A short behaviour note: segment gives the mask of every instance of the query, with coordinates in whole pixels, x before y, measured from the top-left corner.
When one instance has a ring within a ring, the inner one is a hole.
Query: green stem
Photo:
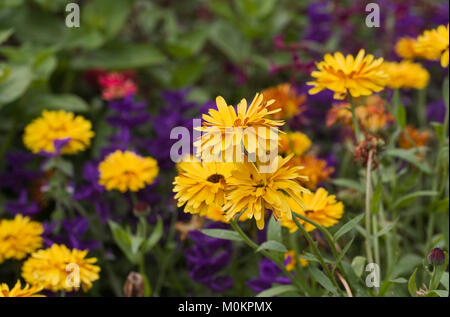
[[[371,213],[370,207],[371,199],[371,170],[373,150],[369,151],[366,172],[366,177],[365,210],[365,239],[366,255],[369,263],[373,263],[373,259],[371,245],[371,231],[370,227]]]
[[[265,250],[261,250],[260,252],[266,257],[273,261],[283,272],[301,292],[308,296],[308,294],[301,283],[287,270],[285,266],[276,259],[269,253]],[[238,220],[240,215],[238,215],[236,219],[230,221],[230,224],[235,231],[241,236],[245,243],[255,250],[257,250],[259,246],[244,233],[237,223]]]
[[[352,120],[355,134],[357,143],[358,143],[364,139],[364,138],[361,132],[356,114],[356,106],[353,99],[350,96],[350,103],[352,116]]]
[[[145,254],[141,255],[138,265],[139,269],[139,272],[142,276],[144,280],[145,288],[145,297],[150,297],[151,295],[151,285],[148,276],[146,272],[145,263]]]

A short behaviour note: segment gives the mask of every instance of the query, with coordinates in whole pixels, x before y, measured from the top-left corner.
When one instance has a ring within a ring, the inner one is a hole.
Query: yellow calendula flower
[[[301,156],[311,147],[312,143],[306,134],[299,132],[290,132],[285,134],[280,134],[279,150],[278,148],[279,154],[290,154],[292,153],[297,156]]]
[[[260,172],[255,164],[248,162],[240,163],[236,163],[236,169],[232,171],[232,174],[228,182],[230,186],[230,193],[226,195],[227,201],[223,208],[226,213],[225,218],[229,220],[235,217],[238,213],[243,212],[242,216],[246,219],[255,219],[257,226],[260,230],[264,228],[266,210],[272,210],[274,216],[278,219],[283,215],[288,219],[292,218],[291,211],[287,202],[289,197],[300,193],[309,191],[300,185],[297,179],[302,176],[300,174],[301,167],[294,167],[287,164],[292,157],[292,155],[285,158],[279,157],[273,163],[276,167],[273,172],[265,173]]]
[[[27,283],[24,288],[21,287],[21,283],[19,279],[12,289],[9,289],[8,285],[5,283],[0,284],[0,298],[3,297],[46,297],[43,295],[37,294],[44,288],[41,286],[35,285],[31,286]]]
[[[288,119],[294,116],[300,114],[304,110],[303,106],[306,100],[306,94],[298,94],[295,88],[288,83],[284,83],[276,86],[265,89],[262,93],[266,101],[275,100],[275,102],[268,108],[271,110],[280,109],[282,110],[271,115],[276,119]]]
[[[416,39],[415,49],[420,55],[429,60],[440,60],[440,62],[442,67],[447,67],[449,63],[449,26],[440,25],[438,28],[431,30],[427,30]]]
[[[390,76],[387,82],[387,86],[394,89],[404,88],[407,89],[411,88],[418,89],[422,89],[428,85],[429,80],[430,76],[428,71],[420,64],[404,60],[400,62],[383,62],[383,70]]]
[[[71,139],[61,150],[61,154],[74,154],[89,147],[91,140],[94,135],[92,128],[91,122],[81,116],[77,116],[73,113],[64,111],[48,111],[44,110],[41,117],[36,119],[26,126],[23,141],[26,147],[34,153],[43,151],[53,153],[55,152],[54,142],[58,140]]]
[[[142,157],[133,152],[117,150],[106,157],[98,166],[100,175],[99,180],[99,184],[105,187],[107,191],[118,190],[121,192],[131,191],[135,192],[153,183],[159,172],[157,161],[151,157]]]
[[[20,214],[15,216],[15,218],[11,220],[5,219],[0,219],[0,263],[7,259],[23,260],[26,256],[42,246],[42,238],[41,236],[44,231],[43,227],[39,222],[33,221],[28,217],[24,217]]]
[[[88,291],[92,286],[94,281],[99,279],[100,266],[95,265],[97,258],[86,258],[87,250],[82,251],[77,249],[70,250],[64,245],[53,244],[50,248],[40,250],[32,254],[30,258],[24,262],[22,269],[22,276],[28,283],[42,286],[45,289],[55,292],[63,290],[68,291],[76,291],[81,287],[84,291]]]
[[[177,193],[174,198],[178,200],[178,207],[185,205],[184,212],[204,216],[216,221],[225,221],[222,207],[225,202],[225,196],[227,189],[227,181],[231,175],[231,172],[234,167],[233,163],[209,162],[204,162],[186,161],[178,164],[179,175],[175,177],[173,191]]]
[[[336,224],[342,216],[344,211],[344,207],[343,203],[337,201],[334,195],[328,195],[328,192],[324,188],[320,188],[314,193],[302,193],[299,199],[303,202],[305,209],[298,204],[296,200],[288,197],[288,203],[293,212],[295,212],[325,227],[330,227]],[[282,226],[288,228],[291,233],[295,232],[298,228],[294,220],[286,217],[282,217],[281,222]],[[313,225],[299,218],[298,217],[299,222],[304,225],[304,226],[307,231],[311,231],[315,229]]]
[[[395,51],[398,56],[405,59],[413,59],[417,57],[420,57],[420,55],[416,50],[416,39],[409,37],[403,37],[398,40],[395,46]]]
[[[278,146],[278,127],[284,124],[283,121],[270,119],[268,117],[281,109],[269,110],[269,106],[275,101],[273,100],[264,103],[264,98],[262,94],[257,94],[249,106],[247,106],[247,102],[244,98],[237,106],[237,113],[233,106],[227,105],[226,101],[220,96],[216,98],[217,110],[211,108],[208,113],[203,115],[203,126],[195,129],[204,133],[194,144],[197,150],[197,154],[207,161],[215,161],[220,154],[224,155],[222,161],[231,162],[236,157],[240,158],[243,156],[242,145],[244,146],[246,151],[250,153],[264,152],[269,151]]]
[[[345,56],[339,52],[334,53],[334,55],[328,54],[324,55],[324,60],[317,64],[317,70],[310,73],[316,80],[306,84],[314,86],[308,93],[315,94],[323,90],[328,89],[335,92],[334,99],[343,99],[349,94],[354,97],[367,96],[384,89],[388,77],[386,73],[382,70],[383,58],[375,59],[372,54],[365,55],[365,51],[361,49],[355,59],[352,55]]]

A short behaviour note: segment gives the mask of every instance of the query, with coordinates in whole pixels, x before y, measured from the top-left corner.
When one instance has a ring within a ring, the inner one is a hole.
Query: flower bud
[[[133,213],[138,217],[143,217],[147,216],[150,212],[150,207],[146,202],[140,201],[134,205]]]
[[[125,283],[123,288],[124,296],[127,297],[144,297],[145,291],[145,286],[144,279],[139,273],[135,272],[130,272]]]
[[[439,248],[435,248],[429,253],[428,258],[429,263],[435,266],[441,265],[445,263],[445,255],[444,251]]]

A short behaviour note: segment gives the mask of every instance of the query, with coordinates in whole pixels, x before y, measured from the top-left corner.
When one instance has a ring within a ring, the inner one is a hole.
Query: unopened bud
[[[124,296],[127,297],[144,297],[145,293],[145,287],[144,278],[139,273],[135,272],[130,272],[124,285],[123,292],[124,290]]]
[[[140,201],[134,205],[134,207],[133,211],[136,216],[139,217],[147,216],[150,212],[150,207],[146,202]]]
[[[444,251],[439,248],[434,248],[430,253],[428,256],[429,263],[435,266],[441,265],[445,263],[445,255]]]

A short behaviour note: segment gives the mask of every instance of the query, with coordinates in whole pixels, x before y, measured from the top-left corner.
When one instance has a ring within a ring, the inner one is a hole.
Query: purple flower
[[[219,275],[221,271],[225,269],[230,263],[232,252],[232,245],[231,241],[209,237],[197,230],[189,232],[189,236],[194,242],[194,246],[186,250],[185,254],[190,275],[195,282],[200,283],[208,287],[215,292],[223,292],[233,286],[233,281],[231,277],[224,275]],[[210,228],[223,228],[227,226],[220,223],[213,223],[205,227]]]
[[[429,122],[436,121],[434,122],[444,123],[445,116],[446,110],[445,104],[443,100],[439,100],[431,103],[427,106],[427,119]]]
[[[289,278],[284,276],[279,276],[282,272],[280,268],[272,261],[270,259],[264,258],[259,263],[259,271],[260,277],[249,281],[245,284],[249,287],[255,292],[259,293],[267,289],[271,288],[273,283],[285,285],[292,283]]]
[[[319,2],[310,4],[308,7],[307,12],[310,23],[309,23],[304,36],[303,39],[320,43],[323,43],[327,41],[331,34],[332,26],[332,18],[330,10],[330,6],[328,1],[321,1]]]
[[[62,155],[61,154],[61,152],[64,146],[68,144],[71,140],[72,139],[68,137],[68,138],[55,139],[53,142],[54,148],[54,152],[40,151],[37,153],[47,158],[48,159]],[[44,161],[43,166],[47,161],[48,160]]]
[[[21,192],[18,200],[13,202],[9,202],[5,203],[5,210],[9,213],[13,215],[20,214],[27,216],[33,216],[38,213],[40,209],[37,203],[33,201],[29,203],[28,200],[28,194],[26,189],[23,189]]]
[[[55,222],[49,223],[44,223],[44,232],[43,236],[44,240],[44,244],[48,247],[55,243],[63,244],[70,248],[75,248],[81,250],[93,250],[97,249],[100,245],[99,241],[81,239],[83,235],[84,236],[88,230],[88,219],[81,217],[77,218],[72,220],[63,220],[61,223],[61,234],[55,234],[56,224]]]
[[[130,94],[125,97],[121,99],[116,99],[109,102],[108,106],[115,111],[115,114],[107,118],[108,123],[115,127],[129,129],[131,129],[137,126],[147,123],[150,119],[150,114],[146,110],[147,106],[145,102],[134,102],[134,95]]]
[[[26,165],[36,156],[34,154],[30,154],[22,151],[8,153],[6,156],[7,165],[9,166],[9,170],[0,175],[0,188],[10,189],[14,194],[18,195],[21,194],[22,190],[28,186],[31,182],[41,176],[41,173],[33,171],[26,169]]]

